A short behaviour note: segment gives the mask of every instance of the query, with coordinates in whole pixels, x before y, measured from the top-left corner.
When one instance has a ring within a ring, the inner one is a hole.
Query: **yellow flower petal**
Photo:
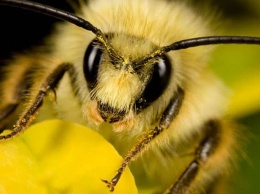
[[[17,194],[42,194],[49,193],[54,194],[58,193],[75,194],[101,194],[110,193],[108,189],[101,179],[106,179],[110,180],[115,174],[117,169],[122,161],[122,159],[113,147],[101,136],[96,132],[88,128],[69,122],[57,120],[51,120],[33,125],[27,129],[25,133],[11,140],[0,143],[0,171],[0,193]],[[124,193],[135,194],[137,191],[133,177],[129,169],[126,169],[113,193]]]

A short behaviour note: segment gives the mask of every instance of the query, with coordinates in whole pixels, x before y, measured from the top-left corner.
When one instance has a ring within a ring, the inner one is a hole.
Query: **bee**
[[[16,0],[0,0],[0,4],[37,12],[66,21],[57,25],[55,33],[44,44],[25,54],[17,54],[2,70],[6,76],[1,80],[0,128],[2,133],[0,139],[5,140],[11,139],[22,132],[33,122],[54,117],[72,121],[95,129],[113,144],[120,153],[125,156],[114,177],[109,180],[102,180],[112,193],[120,182],[120,178],[126,167],[132,163],[134,173],[145,174],[142,178],[150,181],[160,189],[160,193],[176,194],[193,193],[212,193],[217,192],[228,175],[232,165],[236,159],[239,148],[239,131],[234,123],[225,119],[225,111],[227,95],[227,89],[207,65],[213,44],[260,44],[260,37],[228,36],[213,36],[208,23],[195,11],[182,2],[176,2],[148,0],[141,1],[135,0],[97,0],[86,3],[82,2],[78,11],[79,16],[52,7],[28,1]],[[53,92],[56,100],[50,101],[47,97]],[[15,125],[10,133],[3,133],[5,129]]]

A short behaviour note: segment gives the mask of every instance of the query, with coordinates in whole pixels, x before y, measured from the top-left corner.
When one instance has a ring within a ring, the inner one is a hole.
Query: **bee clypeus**
[[[38,12],[67,21],[57,26],[56,35],[50,37],[45,46],[36,49],[31,53],[20,55],[16,55],[5,69],[6,75],[1,84],[1,103],[0,126],[2,131],[14,124],[13,130],[9,133],[0,135],[0,139],[5,140],[10,139],[26,129],[35,118],[38,112],[41,119],[52,112],[61,118],[96,128],[106,139],[115,133],[111,143],[125,156],[114,177],[110,180],[101,180],[109,187],[110,191],[114,191],[124,170],[129,164],[143,155],[143,160],[138,162],[146,168],[140,167],[147,175],[154,182],[167,193],[203,193],[213,192],[227,175],[231,164],[235,157],[236,151],[239,146],[236,128],[232,123],[224,119],[224,113],[226,94],[226,89],[216,76],[211,72],[207,66],[211,49],[204,45],[225,44],[260,44],[260,38],[256,37],[228,36],[208,36],[213,34],[208,28],[207,22],[194,11],[183,3],[175,2],[148,0],[141,1],[135,0],[97,0],[81,5],[80,17],[58,9],[32,2],[17,0],[0,0],[0,4]],[[54,90],[57,102],[43,102],[46,96]],[[108,134],[103,132],[102,126],[104,122],[110,124],[111,130]],[[190,153],[188,158],[180,156]],[[49,108],[44,108],[47,103]],[[18,115],[18,120],[13,124]]]

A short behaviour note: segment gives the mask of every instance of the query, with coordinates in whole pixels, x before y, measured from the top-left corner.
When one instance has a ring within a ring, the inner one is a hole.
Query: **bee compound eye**
[[[170,77],[172,72],[171,65],[170,61],[167,56],[163,56],[159,61],[154,64],[154,66],[152,74],[149,81],[145,88],[141,97],[137,100],[135,105],[137,112],[139,112],[161,96],[165,90],[169,83]]]
[[[88,46],[86,50],[83,63],[84,63],[83,66],[84,75],[87,82],[87,84],[90,90],[94,88],[96,84],[97,80],[97,76],[99,68],[101,62],[103,50],[98,46],[98,44],[97,40],[94,39]]]

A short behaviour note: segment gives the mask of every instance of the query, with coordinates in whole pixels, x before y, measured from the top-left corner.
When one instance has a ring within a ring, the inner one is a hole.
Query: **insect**
[[[1,83],[2,99],[1,105],[0,126],[3,130],[13,125],[17,117],[18,113],[22,112],[15,124],[12,132],[0,136],[2,140],[10,139],[26,129],[35,118],[38,112],[41,118],[53,112],[62,118],[96,128],[104,137],[108,138],[115,134],[110,141],[125,156],[114,177],[109,180],[102,180],[112,193],[120,182],[120,178],[126,166],[135,161],[138,165],[137,170],[145,172],[153,183],[157,184],[163,193],[207,193],[215,191],[226,177],[239,147],[236,128],[232,123],[224,119],[224,114],[226,89],[216,76],[207,68],[208,58],[211,49],[204,45],[225,44],[260,44],[260,38],[256,37],[226,36],[209,36],[212,34],[204,20],[194,11],[182,3],[178,2],[123,0],[97,0],[82,6],[79,11],[80,17],[58,9],[27,1],[13,0],[0,0],[0,4],[38,12],[67,21],[57,26],[56,34],[45,43],[50,46],[36,48],[34,52],[15,56],[10,65],[5,68],[6,76]],[[103,132],[102,126],[104,122],[109,123],[112,129],[109,134]],[[53,91],[57,102],[43,101]],[[45,109],[46,104],[52,105]],[[142,156],[142,161],[138,160]]]

